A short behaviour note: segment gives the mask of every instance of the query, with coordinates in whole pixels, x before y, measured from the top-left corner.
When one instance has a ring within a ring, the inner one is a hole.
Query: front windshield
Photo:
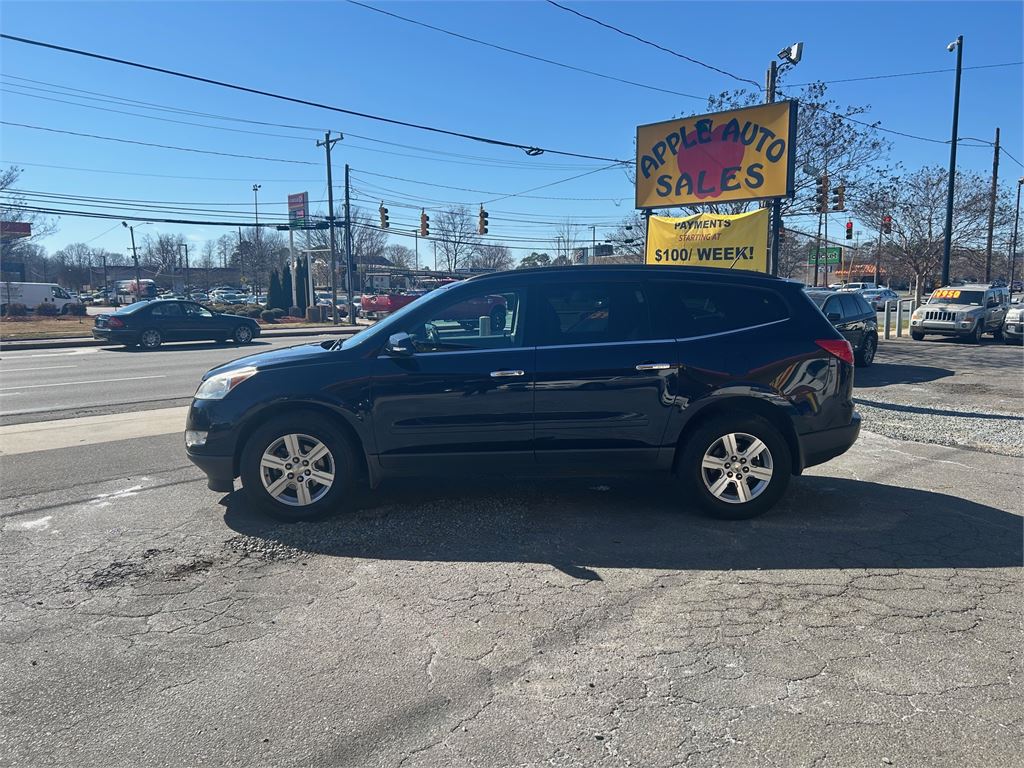
[[[985,292],[981,291],[954,289],[939,289],[934,292],[929,300],[928,304],[952,304],[982,306]]]
[[[460,282],[454,282],[423,294],[410,303],[390,314],[384,319],[358,332],[344,341],[340,345],[340,349],[348,349],[360,343],[371,334],[381,333],[388,335],[398,330],[398,325],[402,319],[422,305],[427,298],[431,299],[460,284]]]

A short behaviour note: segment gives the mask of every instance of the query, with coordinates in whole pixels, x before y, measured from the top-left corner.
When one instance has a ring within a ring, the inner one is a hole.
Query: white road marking
[[[166,375],[151,375],[147,376],[143,376],[96,380],[79,381],[20,386],[5,388],[10,390],[20,390],[32,388],[42,388],[105,383],[151,379],[166,378]],[[0,395],[4,392],[4,388],[0,388]]]
[[[8,369],[0,366],[0,374],[4,374],[18,372],[32,372],[46,370],[77,368],[77,365],[66,365],[62,366],[45,366],[33,368]]]
[[[42,518],[34,520],[19,521],[8,523],[4,525],[4,530],[43,530],[49,527],[52,516],[46,516]]]
[[[24,354],[20,353],[16,350],[4,349],[0,348],[0,352],[5,353],[7,359],[34,358],[40,358],[75,355],[92,354],[99,352],[99,348],[89,348],[68,350],[57,352]]]
[[[179,407],[21,424],[0,427],[0,456],[4,456],[99,444],[116,441],[178,433],[183,435],[188,411],[186,407]]]

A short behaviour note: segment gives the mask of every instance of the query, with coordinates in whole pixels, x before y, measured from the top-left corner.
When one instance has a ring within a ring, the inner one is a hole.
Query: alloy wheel
[[[773,474],[772,456],[766,444],[755,436],[745,433],[729,433],[715,440],[706,451],[701,461],[701,478],[709,492],[720,501],[733,504],[744,504],[758,497],[769,487]]]
[[[250,329],[242,325],[235,333],[235,340],[241,343],[246,343],[252,339],[252,333]]]
[[[300,507],[314,504],[327,494],[334,482],[336,469],[333,455],[323,441],[306,434],[288,434],[275,439],[265,450],[260,461],[260,476],[265,490],[273,498],[284,505]]]

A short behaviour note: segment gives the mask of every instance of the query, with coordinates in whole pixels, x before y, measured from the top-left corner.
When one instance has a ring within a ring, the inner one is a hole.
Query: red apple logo
[[[737,140],[723,141],[722,136],[725,126],[724,124],[715,128],[711,133],[711,140],[705,143],[698,143],[696,129],[686,135],[686,146],[681,145],[677,153],[677,164],[680,174],[686,174],[692,182],[692,192],[698,199],[717,198],[723,194],[722,185],[738,188],[745,148],[744,144]],[[727,174],[724,169],[731,169]]]

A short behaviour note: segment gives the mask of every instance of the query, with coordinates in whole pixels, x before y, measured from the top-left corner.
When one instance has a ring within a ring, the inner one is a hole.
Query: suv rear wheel
[[[791,474],[792,460],[789,448],[779,431],[768,421],[758,416],[719,416],[700,426],[685,438],[677,468],[677,473],[685,488],[706,514],[723,519],[747,519],[764,513],[776,503],[787,487]]]
[[[249,500],[262,511],[280,520],[294,522],[318,519],[338,510],[346,498],[351,498],[356,475],[354,454],[347,439],[321,416],[304,411],[275,418],[256,430],[245,443],[240,462],[240,473],[244,490]]]

